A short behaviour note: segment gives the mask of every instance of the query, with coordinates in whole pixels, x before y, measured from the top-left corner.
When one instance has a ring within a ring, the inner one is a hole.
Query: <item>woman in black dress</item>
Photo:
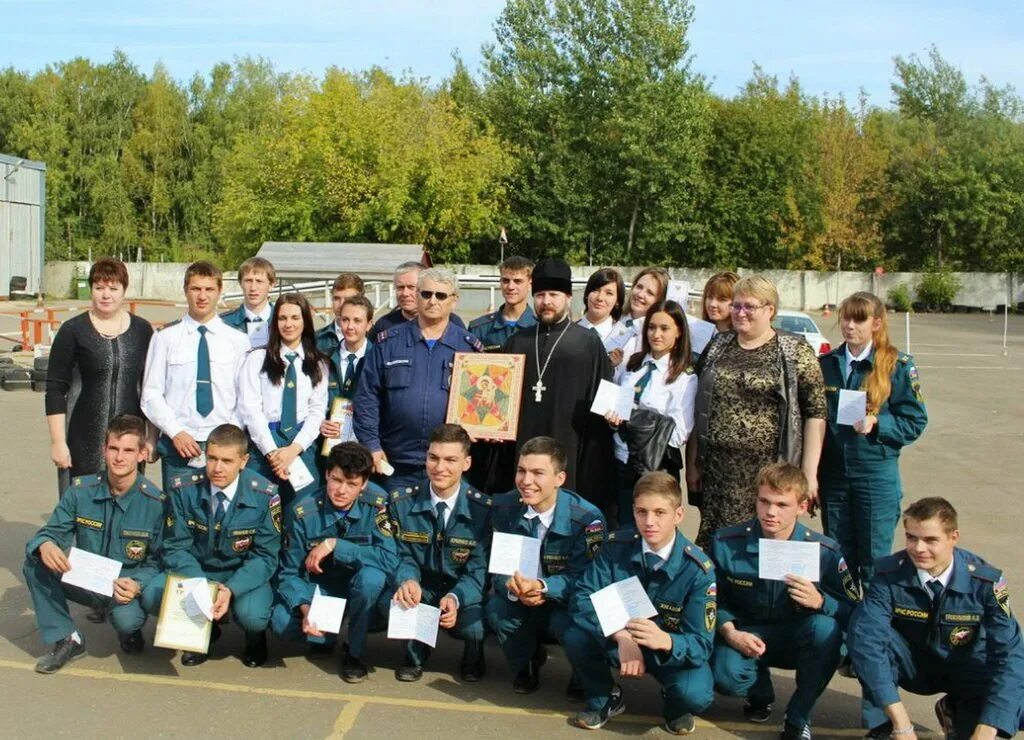
[[[128,272],[123,262],[110,258],[101,258],[90,269],[91,305],[89,310],[64,322],[55,336],[49,358],[45,406],[51,441],[51,458],[58,469],[58,491],[61,496],[74,476],[96,474],[102,467],[105,431],[110,419],[119,414],[127,413],[141,416],[140,391],[147,351],[153,331],[148,322],[127,312],[123,305],[128,282]]]

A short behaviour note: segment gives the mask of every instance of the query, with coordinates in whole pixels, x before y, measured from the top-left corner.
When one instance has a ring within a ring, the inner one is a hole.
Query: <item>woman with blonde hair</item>
[[[825,533],[839,543],[852,575],[865,584],[872,578],[874,558],[890,554],[895,529],[900,519],[901,486],[898,465],[901,448],[915,441],[925,429],[928,415],[920,391],[918,372],[911,357],[890,345],[886,309],[881,300],[870,292],[857,292],[843,300],[837,312],[844,343],[819,359],[825,381],[828,416],[824,448],[818,473]],[[837,423],[838,398],[843,389],[866,392],[866,417],[852,426]]]
[[[702,319],[715,324],[717,331],[722,332],[731,330],[732,324],[730,309],[732,301],[734,287],[741,277],[733,271],[722,271],[709,278],[705,284],[702,297]]]

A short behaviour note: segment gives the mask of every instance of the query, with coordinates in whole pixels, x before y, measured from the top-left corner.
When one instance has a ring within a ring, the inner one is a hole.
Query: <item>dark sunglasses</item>
[[[418,293],[422,299],[427,300],[436,297],[439,302],[445,301],[451,294],[446,292],[422,290]]]

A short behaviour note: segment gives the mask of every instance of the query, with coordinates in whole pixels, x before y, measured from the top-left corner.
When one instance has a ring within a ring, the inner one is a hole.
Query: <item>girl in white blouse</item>
[[[584,296],[584,316],[576,322],[585,328],[593,329],[607,345],[608,339],[613,333],[622,314],[625,295],[625,285],[621,273],[611,268],[602,268],[593,273],[586,284]]]
[[[327,359],[316,349],[311,309],[305,298],[296,292],[280,296],[275,304],[269,327],[269,339],[265,348],[252,350],[247,356],[239,375],[239,397],[242,417],[252,441],[248,466],[280,485],[282,498],[287,505],[294,498],[296,490],[315,490],[317,483],[314,446],[319,434],[320,421],[326,416],[328,380]],[[298,458],[306,472],[297,464],[293,465]]]
[[[687,320],[683,309],[675,300],[653,302],[646,314],[640,350],[630,356],[617,370],[616,383],[634,388],[634,405],[669,417],[676,423],[660,467],[679,479],[682,469],[685,443],[693,427],[694,405],[698,378],[691,372],[691,347]],[[615,436],[615,452],[621,477],[620,483],[619,522],[629,522],[632,503],[632,488],[638,475],[627,465],[629,455],[627,446],[617,432]],[[627,421],[610,412],[605,416],[609,423],[616,428]]]

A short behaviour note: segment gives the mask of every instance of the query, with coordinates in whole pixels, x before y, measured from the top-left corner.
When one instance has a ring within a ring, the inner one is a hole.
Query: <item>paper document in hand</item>
[[[339,437],[324,438],[320,454],[325,457],[334,447],[343,442],[355,440],[353,422],[353,405],[350,399],[339,397],[333,400],[328,420],[339,423],[341,427]]]
[[[687,306],[690,289],[690,284],[686,281],[674,280],[670,280],[668,284],[666,295],[666,300],[673,300],[680,304],[685,313]]]
[[[853,425],[864,420],[867,414],[866,409],[866,392],[854,390],[840,389],[838,401],[836,423],[840,425]]]
[[[601,380],[590,410],[603,417],[609,411],[613,411],[623,420],[628,420],[632,413],[634,392],[632,386],[620,386],[610,381]]]
[[[119,577],[122,566],[121,562],[74,547],[72,547],[68,556],[71,569],[60,577],[63,583],[106,596],[113,596],[113,582]]]
[[[498,532],[494,532],[492,542],[489,566],[489,573],[512,576],[516,571],[528,578],[538,578],[540,573],[540,556],[542,541],[536,538]]]
[[[314,478],[303,461],[301,457],[296,457],[288,468],[288,481],[294,490],[297,491],[306,487],[314,482]]]
[[[787,575],[799,576],[815,582],[820,580],[820,543],[812,542],[766,539],[762,538],[759,542],[759,578],[767,580],[784,580]]]
[[[612,584],[589,595],[605,637],[624,629],[629,619],[648,618],[658,615],[656,610],[638,578],[634,576]]]
[[[199,469],[205,469],[206,465],[206,457],[205,452],[201,452],[198,456],[189,459],[187,466],[192,468]]]
[[[440,616],[440,609],[422,603],[415,607],[406,609],[393,600],[389,613],[388,638],[393,639],[413,639],[435,648]]]
[[[207,579],[203,577],[184,579],[182,583],[185,590],[185,597],[183,603],[183,607],[187,615],[194,618],[201,616],[207,620],[213,620],[213,600]]]
[[[201,577],[195,578],[186,578],[173,574],[168,574],[153,641],[154,646],[203,653],[208,651],[213,622],[195,606],[201,601],[212,605],[217,591],[217,584]],[[208,591],[206,597],[190,597],[198,587],[205,587]]]
[[[610,352],[616,349],[622,349],[627,344],[636,336],[636,331],[629,329],[620,333],[609,336],[603,343],[606,351]]]
[[[713,323],[692,317],[688,315],[687,318],[691,341],[691,352],[697,355],[702,354],[704,350],[717,331],[717,327]]]
[[[307,616],[307,621],[317,630],[336,634],[340,632],[347,601],[342,598],[327,596],[323,594],[317,585]]]

